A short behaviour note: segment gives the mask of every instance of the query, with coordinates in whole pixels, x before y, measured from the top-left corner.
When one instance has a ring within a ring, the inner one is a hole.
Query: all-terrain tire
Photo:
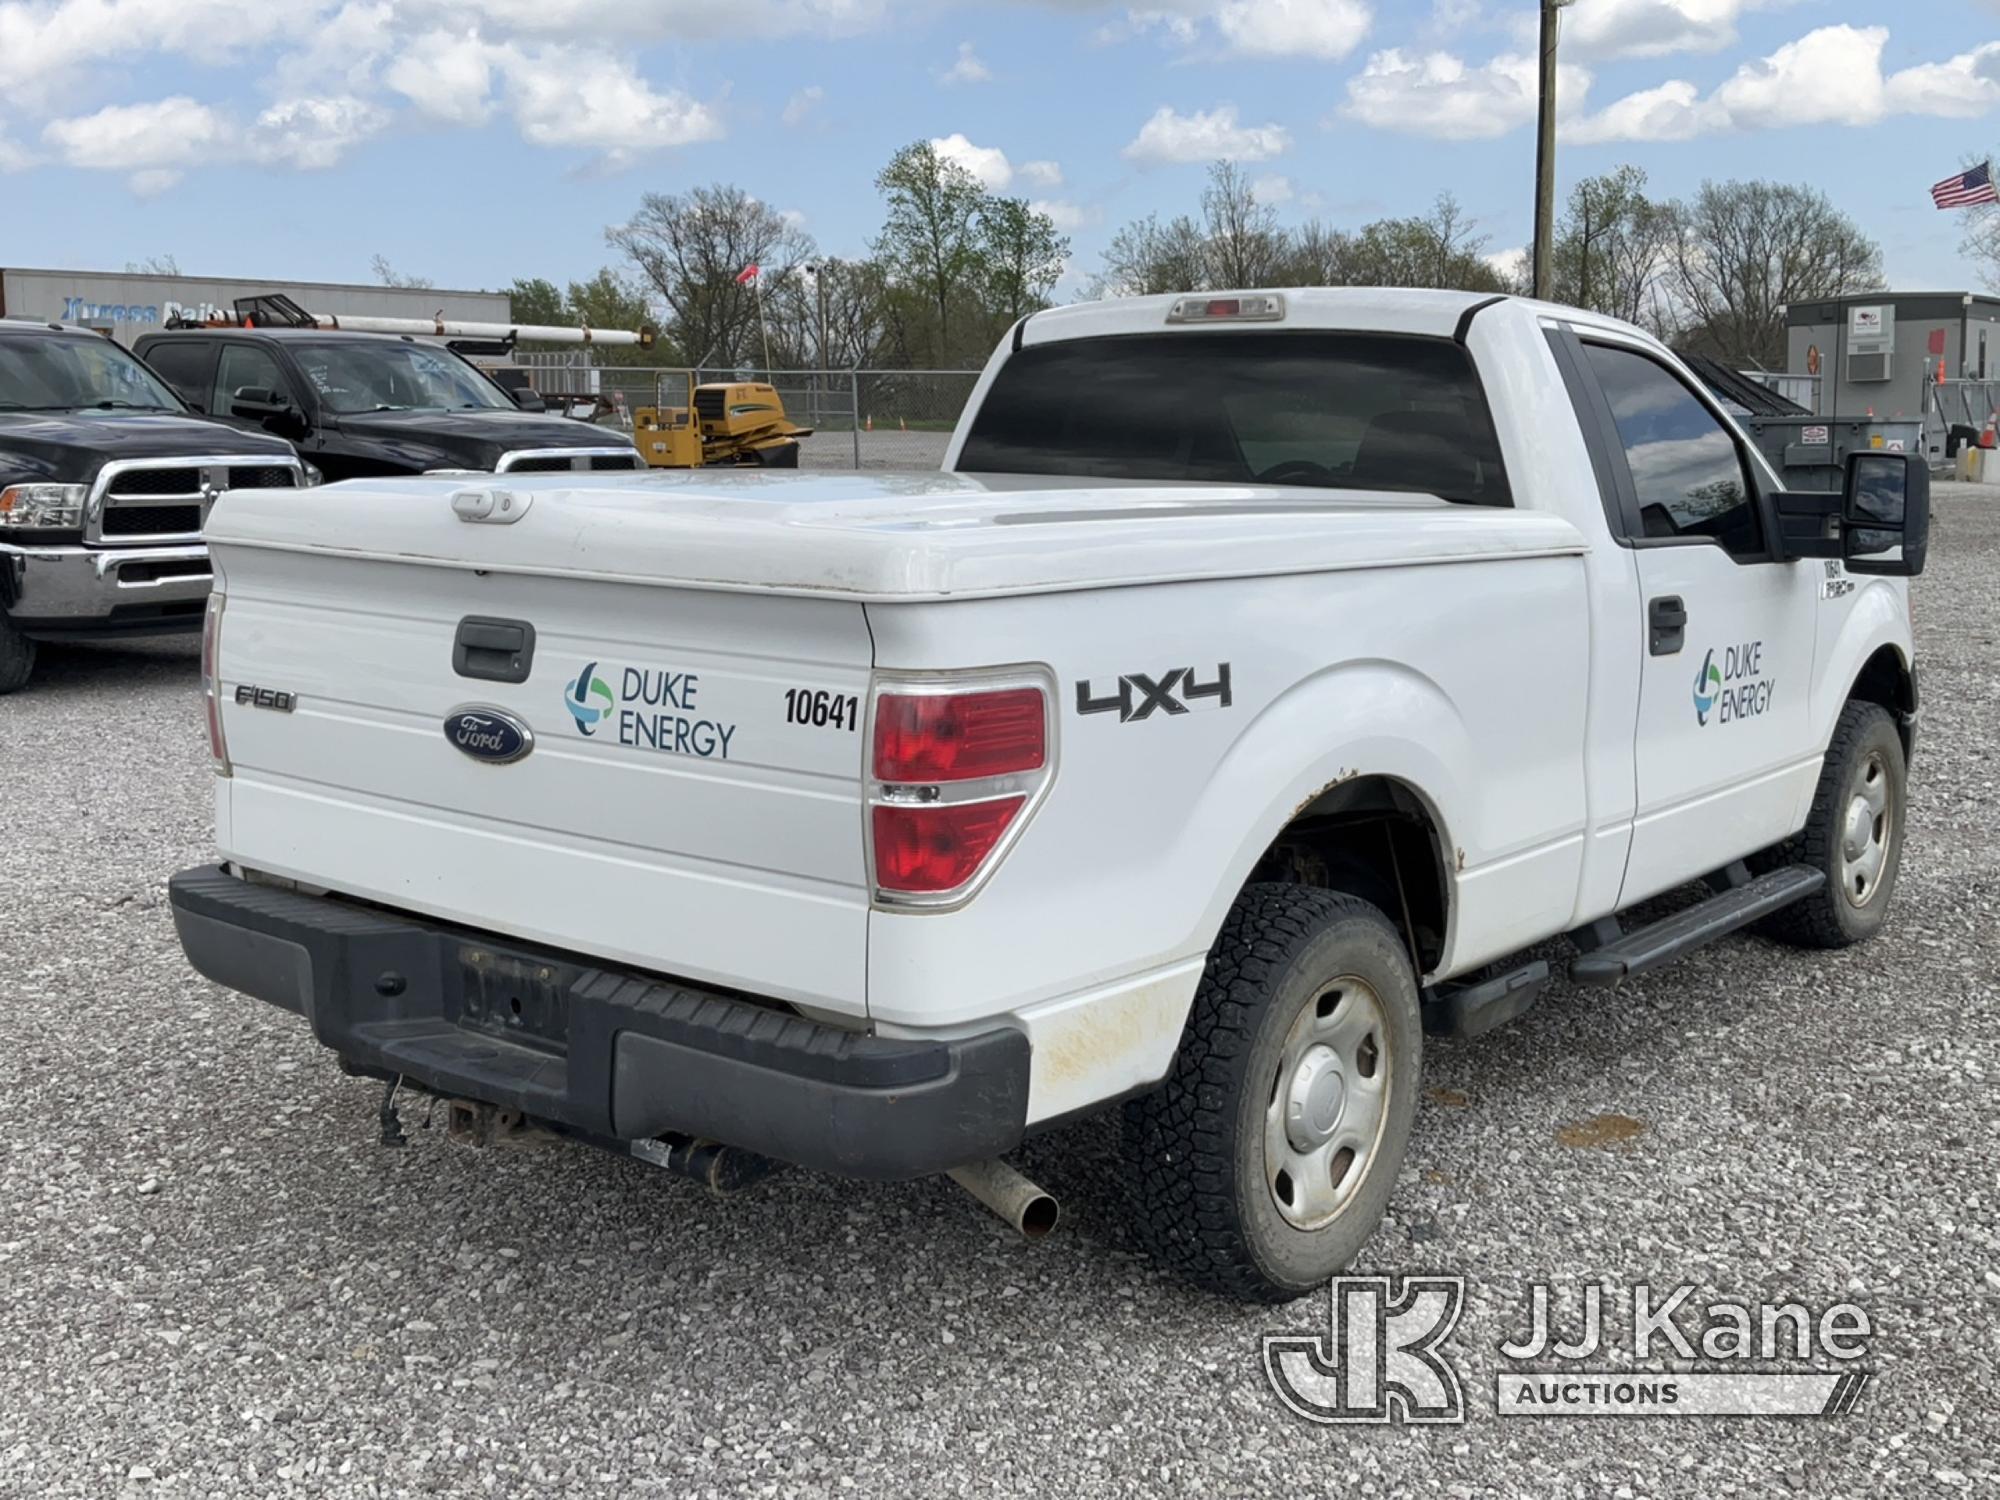
[[[36,643],[18,632],[4,617],[0,617],[0,694],[12,693],[25,686],[32,674],[36,656]]]
[[[1161,1087],[1125,1106],[1124,1146],[1136,1232],[1155,1258],[1206,1289],[1246,1301],[1286,1301],[1323,1284],[1352,1260],[1381,1219],[1407,1147],[1420,1078],[1422,1031],[1418,984],[1407,952],[1394,926],[1379,909],[1353,896],[1308,887],[1259,883],[1244,888],[1211,950],[1173,1067]],[[1326,1223],[1305,1229],[1288,1220],[1267,1166],[1266,1131],[1288,1075],[1283,1070],[1307,1008],[1345,1004],[1335,980],[1354,977],[1368,990],[1388,1096],[1375,1106],[1379,1130],[1360,1177]]]
[[[1759,925],[1768,936],[1802,947],[1834,950],[1872,938],[1885,922],[1898,875],[1906,825],[1906,766],[1903,745],[1892,716],[1876,703],[1849,700],[1836,723],[1807,822],[1797,835],[1763,854],[1756,863],[1762,868],[1801,864],[1825,872],[1827,882],[1810,897],[1772,915]],[[1866,852],[1863,838],[1877,831],[1867,802],[1878,790],[1882,801],[1880,836],[1884,846],[1879,870],[1863,887],[1857,883],[1856,851]]]

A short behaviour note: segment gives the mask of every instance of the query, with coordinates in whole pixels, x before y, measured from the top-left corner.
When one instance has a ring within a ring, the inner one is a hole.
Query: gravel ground
[[[209,790],[191,643],[53,652],[33,689],[0,705],[8,788],[0,870],[14,912],[0,940],[0,1490],[8,1494],[874,1494],[1879,1495],[2000,1493],[2000,1249],[1993,1096],[2000,1013],[2000,804],[1993,734],[2000,725],[2000,492],[1941,488],[1930,572],[1917,595],[1927,714],[1897,915],[1881,941],[1840,955],[1802,955],[1741,937],[1609,995],[1557,990],[1519,1024],[1481,1043],[1436,1043],[1404,1184],[1361,1269],[1465,1275],[1471,1298],[1455,1342],[1472,1408],[1463,1428],[1317,1428],[1284,1412],[1260,1376],[1259,1334],[1324,1327],[1324,1302],[1245,1310],[1186,1290],[1141,1259],[1119,1221],[1113,1132],[1094,1122],[1030,1144],[1023,1164],[1065,1200],[1065,1229],[1036,1247],[1017,1242],[948,1184],[854,1185],[797,1173],[724,1204],[677,1180],[582,1148],[475,1154],[419,1130],[402,1152],[375,1145],[375,1089],[342,1077],[296,1021],[207,985],[184,968],[164,905],[164,877],[209,855]],[[1493,1415],[1494,1344],[1523,1327],[1524,1286],[1534,1278],[1701,1286],[1697,1301],[1733,1295],[1862,1302],[1874,1319],[1873,1386],[1848,1418],[1567,1422]]]

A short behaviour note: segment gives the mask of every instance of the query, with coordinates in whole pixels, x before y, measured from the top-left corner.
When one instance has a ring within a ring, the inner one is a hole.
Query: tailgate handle
[[[466,678],[514,684],[526,682],[531,670],[535,643],[535,628],[528,622],[486,617],[466,617],[460,621],[454,638],[453,665],[456,674]]]

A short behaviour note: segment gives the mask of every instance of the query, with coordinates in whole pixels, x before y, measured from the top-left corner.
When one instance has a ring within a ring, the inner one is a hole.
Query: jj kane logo
[[[1695,1286],[1658,1289],[1641,1282],[1627,1297],[1597,1282],[1569,1289],[1530,1283],[1525,1330],[1499,1343],[1494,1408],[1500,1416],[1842,1416],[1854,1411],[1873,1375],[1855,1367],[1873,1331],[1865,1309],[1846,1302],[1815,1311],[1797,1302],[1697,1301]],[[1330,1283],[1329,1323],[1323,1331],[1265,1335],[1262,1362],[1273,1390],[1288,1409],[1314,1423],[1463,1423],[1466,1405],[1461,1375],[1446,1351],[1466,1303],[1464,1278],[1440,1276],[1343,1276]]]

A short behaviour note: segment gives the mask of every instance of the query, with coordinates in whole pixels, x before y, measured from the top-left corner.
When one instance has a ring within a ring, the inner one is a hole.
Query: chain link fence
[[[696,382],[765,381],[777,390],[790,420],[814,431],[802,444],[802,467],[819,470],[934,470],[940,467],[952,433],[981,372],[972,370],[864,370],[696,371]],[[629,431],[637,409],[685,406],[689,371],[589,365],[567,353],[554,356],[521,355],[517,364],[552,411]]]

